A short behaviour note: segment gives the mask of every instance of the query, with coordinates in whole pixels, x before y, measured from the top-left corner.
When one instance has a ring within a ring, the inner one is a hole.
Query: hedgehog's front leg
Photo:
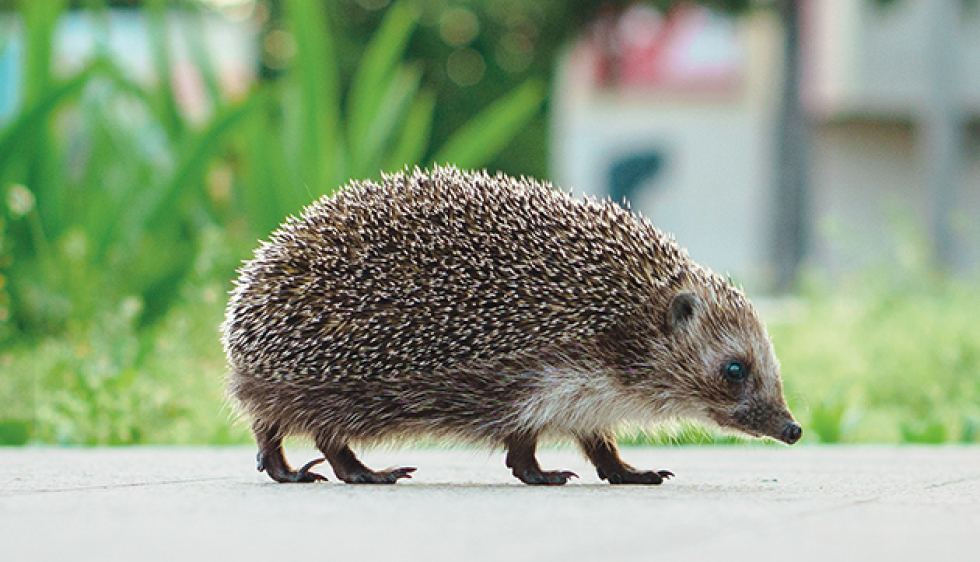
[[[568,471],[542,471],[535,457],[537,434],[521,433],[512,435],[505,440],[505,444],[508,450],[506,458],[506,465],[512,469],[513,475],[526,484],[535,485],[563,485],[572,477],[578,477],[575,473]]]
[[[635,469],[623,461],[619,456],[614,437],[610,434],[595,434],[579,438],[580,445],[589,459],[596,467],[599,478],[607,481],[611,484],[661,484],[663,480],[675,476],[672,472],[664,470],[656,471],[644,471]]]
[[[259,450],[257,457],[257,470],[264,471],[277,482],[288,483],[305,483],[326,480],[322,475],[308,471],[315,465],[323,462],[323,458],[311,461],[297,471],[293,471],[289,466],[284,456],[282,448],[282,435],[277,424],[268,425],[256,420],[252,427]]]
[[[411,478],[411,473],[415,471],[416,467],[408,467],[392,468],[381,471],[373,471],[360,462],[346,443],[338,444],[334,439],[317,439],[317,446],[324,454],[332,466],[337,477],[344,482],[352,484],[394,484],[401,478]]]

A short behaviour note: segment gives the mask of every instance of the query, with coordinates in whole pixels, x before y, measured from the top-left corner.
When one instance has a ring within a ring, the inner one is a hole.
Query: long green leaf
[[[530,79],[480,112],[465,124],[441,147],[435,158],[436,163],[450,163],[462,168],[479,168],[489,162],[510,140],[514,138],[538,111],[546,95],[545,83],[539,79]]]
[[[381,107],[406,51],[409,39],[417,25],[419,14],[414,4],[402,1],[389,8],[379,28],[369,43],[354,75],[348,98],[348,137],[351,150],[357,150],[364,144],[375,116]]]
[[[78,95],[91,78],[105,68],[103,61],[96,61],[86,67],[72,78],[49,90],[24,111],[0,133],[0,171],[5,170],[14,149],[21,145],[23,139],[34,131],[42,127],[54,110],[67,100]]]
[[[25,65],[23,77],[25,106],[30,106],[45,98],[49,90],[56,86],[57,80],[53,74],[52,58],[55,27],[60,16],[67,5],[66,0],[52,0],[44,2],[21,0],[19,4],[25,27]],[[58,224],[65,211],[60,205],[59,193],[63,186],[62,178],[63,168],[58,165],[56,151],[49,124],[46,120],[38,123],[38,127],[22,138],[23,148],[30,156],[24,163],[26,174],[20,180],[31,187],[37,199],[41,222],[46,229]]]
[[[142,104],[147,107],[152,109],[156,100],[152,92],[132,79],[128,70],[121,67],[115,59],[108,57],[99,57],[92,62],[98,66],[98,76],[109,80],[115,88],[122,92],[132,96]]]
[[[376,174],[382,160],[382,151],[394,141],[398,127],[418,92],[422,75],[421,67],[414,65],[405,65],[396,72],[381,105],[369,125],[362,143],[358,147],[351,146],[350,163],[350,174],[356,177],[365,177]]]
[[[171,139],[178,139],[185,133],[186,125],[178,107],[172,76],[168,33],[167,6],[167,0],[147,0],[149,16],[148,27],[151,54],[155,72],[158,81],[156,105],[159,119],[164,125]]]
[[[273,90],[278,84],[269,84],[251,95],[261,96],[259,110],[252,113],[244,123],[247,160],[243,164],[243,203],[251,231],[256,235],[264,237],[288,215],[296,212],[310,198],[299,195],[301,182],[290,172],[286,157],[279,114],[280,94]]]
[[[386,170],[394,170],[419,163],[424,155],[429,143],[433,121],[435,105],[435,96],[433,92],[426,90],[417,95],[408,111],[399,137],[384,166]]]
[[[20,11],[25,23],[27,43],[26,48],[25,89],[25,101],[31,103],[42,96],[55,81],[51,64],[52,56],[54,28],[61,13],[67,6],[67,0],[19,0]]]
[[[207,129],[199,134],[191,141],[171,179],[161,188],[153,190],[146,206],[146,227],[154,228],[160,224],[167,213],[171,213],[185,191],[202,183],[206,166],[222,147],[222,142],[227,134],[233,130],[258,104],[256,95],[235,106],[230,106],[215,117]],[[142,224],[134,224],[138,229]]]
[[[85,113],[90,148],[87,166],[82,181],[72,189],[74,200],[69,204],[81,215],[87,210],[88,218],[85,229],[92,244],[92,256],[100,261],[115,241],[119,225],[129,213],[140,207],[136,204],[145,195],[146,185],[159,185],[155,178],[168,176],[172,170],[171,145],[147,145],[146,137],[166,137],[162,123],[150,120],[137,127],[120,125],[113,110],[122,101],[140,103],[145,117],[153,117],[153,96],[129,78],[121,68],[110,59],[106,59],[106,78],[113,89],[105,88],[103,96],[83,98],[81,108]]]
[[[27,107],[14,122],[0,132],[0,186],[8,180],[8,174],[16,160],[24,158],[29,160],[37,158],[38,150],[31,141],[38,131],[43,131],[56,111],[66,104],[77,100],[87,85],[98,79],[107,79],[120,91],[133,96],[149,106],[149,97],[143,89],[125,76],[125,72],[111,59],[98,56],[71,78],[50,89],[34,104]],[[34,182],[29,183],[38,197],[38,206],[46,235],[55,237],[79,218],[79,208],[73,201],[72,194],[88,207],[99,207],[91,201],[97,194],[87,198],[85,191],[70,187],[67,181],[62,180],[45,186],[39,186]],[[86,169],[97,175],[101,169],[97,166],[91,166]]]
[[[339,71],[335,58],[332,32],[327,12],[323,3],[318,0],[286,0],[285,4],[288,21],[297,45],[297,51],[292,70],[292,78],[298,88],[299,105],[292,110],[299,112],[298,118],[293,121],[299,127],[298,144],[293,152],[296,156],[293,165],[307,187],[318,194],[333,188],[339,178],[338,167],[338,155],[342,149],[338,142],[340,95]]]
[[[205,14],[197,3],[187,3],[183,16],[182,24],[183,37],[187,42],[194,66],[202,78],[208,98],[210,108],[214,109],[222,105],[223,97],[217,70],[209,53],[206,41]]]

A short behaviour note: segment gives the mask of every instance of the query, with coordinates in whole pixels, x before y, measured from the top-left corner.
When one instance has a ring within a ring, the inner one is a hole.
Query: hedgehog
[[[350,449],[423,439],[446,440],[506,449],[506,466],[525,484],[561,485],[576,475],[569,470],[542,470],[534,454],[540,438],[569,438],[578,443],[601,479],[613,484],[661,484],[673,472],[632,468],[618,454],[615,437],[624,424],[650,425],[685,418],[743,434],[795,444],[802,432],[783,399],[780,368],[764,324],[740,287],[694,262],[673,238],[637,213],[608,199],[578,198],[545,182],[437,166],[383,175],[381,181],[353,181],[286,220],[239,270],[220,331],[229,366],[228,391],[239,412],[249,419],[258,445],[258,469],[279,482],[312,482],[326,479],[310,469],[325,459],[342,482],[389,484],[411,476],[414,466],[371,470]],[[294,471],[285,459],[281,442],[290,435],[310,437],[323,456]]]

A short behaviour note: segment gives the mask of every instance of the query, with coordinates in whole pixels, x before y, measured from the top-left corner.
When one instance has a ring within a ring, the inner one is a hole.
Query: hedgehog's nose
[[[781,433],[781,440],[788,444],[794,444],[802,437],[802,427],[797,422],[790,422],[785,425]]]

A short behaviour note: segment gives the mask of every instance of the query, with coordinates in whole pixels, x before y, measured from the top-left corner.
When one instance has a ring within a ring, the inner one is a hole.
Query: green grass
[[[0,424],[0,443],[17,444],[27,441],[64,444],[204,443],[242,442],[246,434],[243,428],[232,423],[232,414],[223,397],[224,359],[221,352],[217,327],[222,317],[228,281],[223,277],[229,250],[228,240],[220,229],[209,229],[192,273],[182,284],[176,304],[151,328],[139,328],[141,301],[135,297],[125,298],[114,307],[105,307],[83,322],[72,322],[63,332],[5,347],[0,354],[0,403],[4,404]]]
[[[980,327],[975,320],[980,314],[976,283],[934,280],[926,283],[892,287],[869,281],[861,289],[841,294],[813,292],[802,300],[798,319],[771,324],[770,331],[782,363],[788,399],[815,437],[824,442],[976,442],[980,410]]]
[[[769,328],[782,362],[788,396],[815,435],[823,442],[906,442],[910,443],[977,442],[976,426],[980,419],[980,332],[975,321],[980,311],[976,281],[940,278],[915,265],[907,271],[873,271],[852,281],[851,286],[833,294],[826,289],[807,290],[796,319],[775,323]]]

